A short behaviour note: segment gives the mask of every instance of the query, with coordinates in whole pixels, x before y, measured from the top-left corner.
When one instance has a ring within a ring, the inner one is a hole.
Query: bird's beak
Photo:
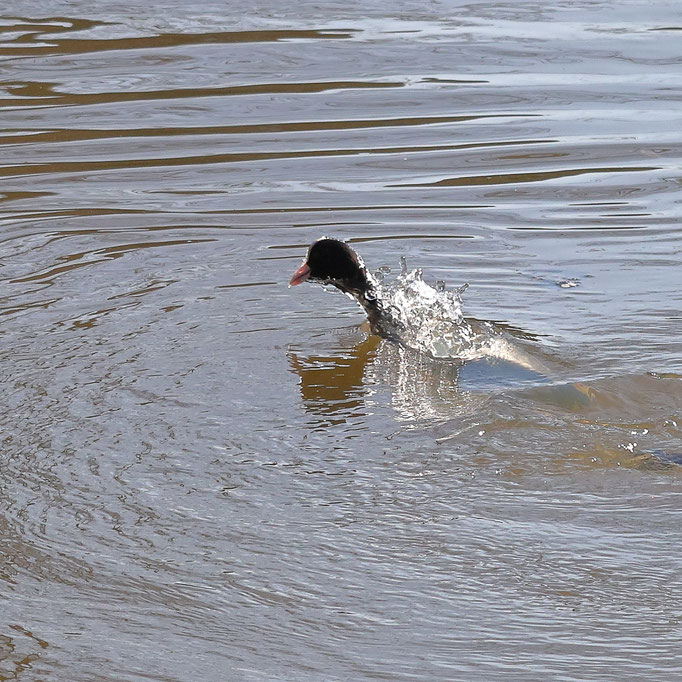
[[[305,261],[296,271],[293,275],[290,281],[289,286],[294,286],[299,284],[305,281],[309,278],[311,270],[308,264]]]

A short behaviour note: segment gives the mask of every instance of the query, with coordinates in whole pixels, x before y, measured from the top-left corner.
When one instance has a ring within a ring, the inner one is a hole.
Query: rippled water
[[[682,71],[679,64],[682,15],[677,0],[543,3],[141,3],[17,0],[0,17],[2,86],[0,311],[4,414],[0,463],[0,680],[136,680],[681,679],[682,329]],[[481,359],[458,368],[366,334],[356,305],[317,286],[285,286],[310,242],[323,234],[351,240],[371,268],[397,267],[401,256],[452,291],[469,281],[462,312],[478,325],[491,320],[509,342],[541,365]]]

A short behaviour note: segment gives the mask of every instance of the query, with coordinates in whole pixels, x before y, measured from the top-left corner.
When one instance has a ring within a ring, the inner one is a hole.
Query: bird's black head
[[[329,238],[322,238],[313,243],[310,247],[305,261],[292,278],[290,284],[295,285],[308,280],[334,285],[343,291],[354,294],[364,293],[367,289],[368,283],[365,266],[352,248],[342,241]]]
[[[328,238],[321,238],[310,246],[305,260],[289,281],[291,286],[299,284],[307,280],[332,285],[341,291],[352,296],[365,310],[373,333],[389,338],[395,337],[395,322],[382,305],[374,278],[369,274],[362,260],[349,245],[339,240]]]

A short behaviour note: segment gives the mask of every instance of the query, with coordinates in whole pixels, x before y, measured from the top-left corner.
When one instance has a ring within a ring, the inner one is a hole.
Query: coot
[[[312,243],[303,264],[297,269],[290,281],[290,286],[294,286],[306,281],[316,282],[325,285],[331,285],[355,299],[363,308],[367,314],[372,331],[382,336],[392,336],[390,321],[377,296],[376,283],[359,255],[345,242],[335,239],[324,237]]]

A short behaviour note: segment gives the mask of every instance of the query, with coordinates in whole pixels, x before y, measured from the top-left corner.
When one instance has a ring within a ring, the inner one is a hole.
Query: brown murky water
[[[1,253],[2,450],[0,456],[0,680],[510,680],[682,680],[682,530],[682,172],[682,14],[678,1],[475,3],[145,3],[17,0],[2,16]],[[400,255],[452,289],[468,280],[464,313],[505,325],[553,369],[548,376],[493,362],[453,367],[366,335],[356,306],[313,286],[285,286],[310,241],[323,234],[351,239],[370,266],[397,266]]]

